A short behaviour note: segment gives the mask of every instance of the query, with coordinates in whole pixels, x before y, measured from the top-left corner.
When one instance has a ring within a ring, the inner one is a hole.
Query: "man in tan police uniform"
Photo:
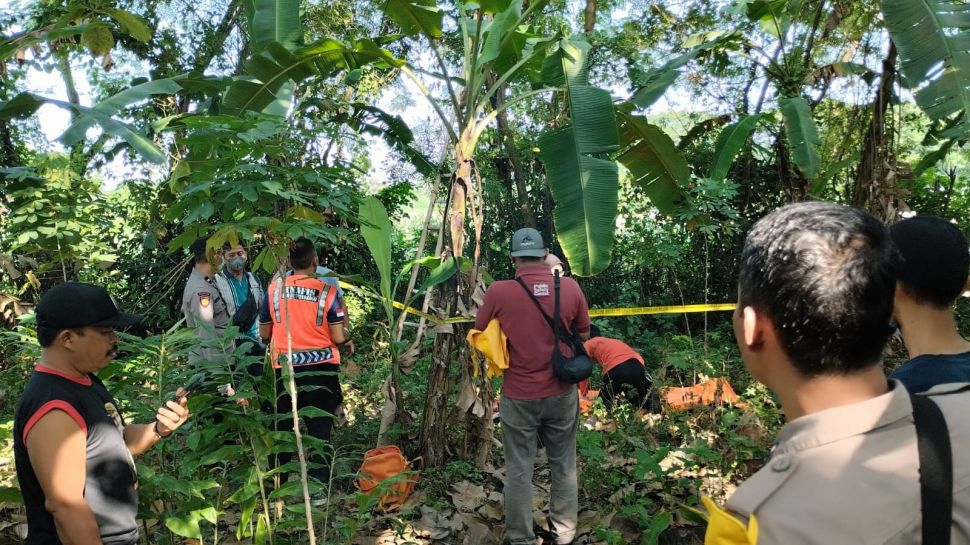
[[[750,373],[777,394],[788,421],[779,434],[776,445],[766,466],[740,486],[725,507],[746,523],[754,516],[759,528],[757,544],[888,544],[921,543],[922,520],[917,441],[909,395],[900,382],[886,380],[880,361],[890,330],[889,324],[893,306],[896,252],[883,225],[864,212],[833,203],[797,203],[778,209],[757,223],[749,233],[742,253],[738,306],[733,320],[741,354]],[[953,502],[951,543],[970,543],[970,463],[965,454],[970,448],[970,392],[957,392],[963,385],[942,385],[929,394],[940,407],[949,427],[953,456]],[[720,543],[709,529],[706,543]]]
[[[200,340],[221,338],[224,334],[230,319],[225,301],[220,291],[213,281],[215,270],[208,258],[207,245],[207,238],[201,238],[192,245],[194,266],[183,292],[181,309],[185,317],[187,326],[195,329]],[[223,354],[213,346],[194,350],[190,357],[190,363],[206,360],[210,361],[220,359]]]

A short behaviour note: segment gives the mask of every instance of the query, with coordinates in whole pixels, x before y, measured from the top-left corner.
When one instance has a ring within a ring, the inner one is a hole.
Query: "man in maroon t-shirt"
[[[517,280],[496,281],[488,289],[476,317],[475,329],[484,330],[492,319],[497,319],[508,339],[509,366],[504,375],[500,405],[503,447],[506,461],[505,500],[506,541],[512,545],[534,544],[533,528],[532,479],[538,438],[546,448],[551,472],[550,519],[557,544],[568,544],[574,540],[577,525],[578,495],[576,460],[576,434],[578,418],[578,398],[576,385],[559,382],[553,374],[551,361],[554,339],[553,330],[529,296],[529,291],[536,298],[547,316],[552,317],[554,310],[554,279],[549,267],[543,261],[547,253],[540,233],[534,229],[526,228],[514,232],[510,247]],[[590,326],[587,302],[578,284],[572,278],[561,278],[560,283],[560,318],[564,329],[578,332],[583,341],[588,339]],[[572,355],[570,348],[561,343],[560,348],[567,357]]]

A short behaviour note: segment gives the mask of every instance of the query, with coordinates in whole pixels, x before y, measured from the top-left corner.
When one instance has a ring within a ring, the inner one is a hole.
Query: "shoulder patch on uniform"
[[[790,454],[781,454],[768,460],[765,466],[746,481],[742,483],[730,498],[726,505],[730,510],[749,518],[768,499],[794,474],[797,467],[797,457]]]
[[[207,292],[200,292],[198,293],[200,305],[203,307],[208,307],[210,303],[211,299],[211,294]]]

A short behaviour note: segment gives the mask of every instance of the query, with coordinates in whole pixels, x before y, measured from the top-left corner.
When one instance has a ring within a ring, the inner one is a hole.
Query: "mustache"
[[[119,345],[115,344],[107,351],[106,355],[109,356],[113,357],[117,355],[118,353],[118,346]]]

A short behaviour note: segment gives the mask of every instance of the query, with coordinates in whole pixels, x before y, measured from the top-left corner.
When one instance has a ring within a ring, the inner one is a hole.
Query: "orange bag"
[[[732,404],[739,408],[744,408],[744,403],[739,401],[737,395],[725,376],[705,381],[690,387],[672,388],[667,389],[663,397],[665,408],[672,411],[682,411],[700,405],[713,405],[717,402]]]
[[[418,481],[419,471],[411,467],[416,464],[423,467],[423,461],[421,457],[408,461],[397,446],[391,445],[369,450],[365,453],[357,484],[358,488],[365,493],[379,494],[377,509],[384,511],[391,511],[400,508],[413,491]]]
[[[594,404],[595,400],[599,395],[599,390],[588,390],[584,396],[581,392],[579,398],[579,408],[582,415],[587,416],[590,412]]]

